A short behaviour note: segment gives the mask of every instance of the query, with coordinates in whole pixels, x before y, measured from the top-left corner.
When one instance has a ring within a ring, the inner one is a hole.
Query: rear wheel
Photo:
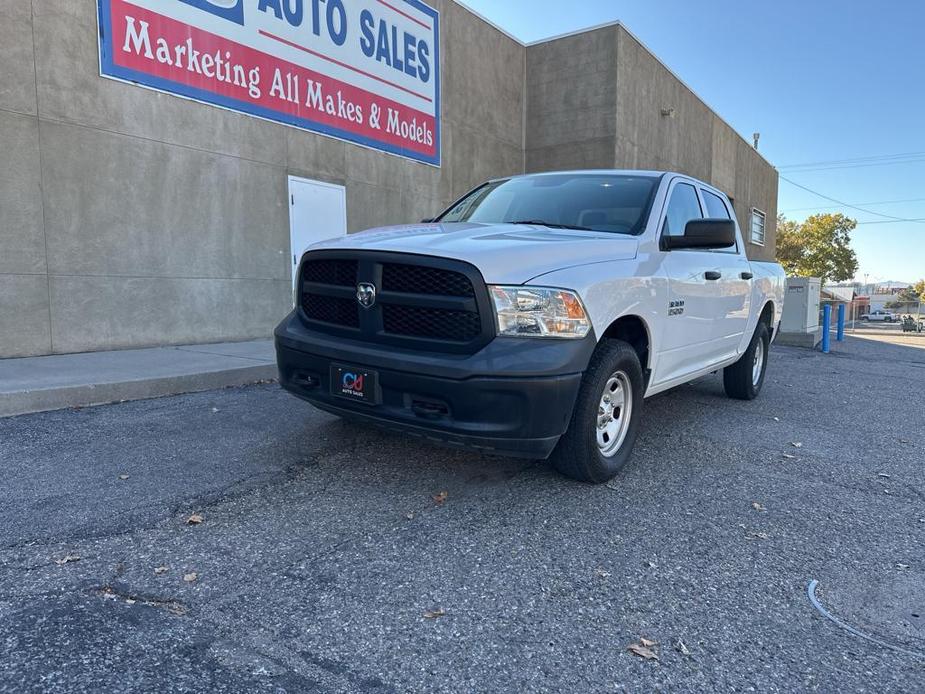
[[[628,460],[637,436],[643,400],[643,374],[638,355],[629,344],[618,340],[605,340],[598,346],[584,375],[578,397],[567,432],[563,435],[551,457],[551,461],[560,473],[584,482],[601,483],[612,479]]]
[[[764,322],[760,322],[747,349],[738,361],[724,369],[723,376],[725,393],[731,398],[746,400],[754,399],[760,392],[765,376],[770,338],[767,326]]]

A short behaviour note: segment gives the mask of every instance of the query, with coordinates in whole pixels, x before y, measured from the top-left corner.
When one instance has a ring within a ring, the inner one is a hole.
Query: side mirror
[[[727,248],[736,244],[735,224],[733,220],[725,219],[699,219],[688,221],[683,236],[675,236],[667,235],[662,237],[662,250],[691,249],[716,249]]]
[[[426,224],[433,223],[435,218],[426,218],[422,220],[421,219],[421,223]]]

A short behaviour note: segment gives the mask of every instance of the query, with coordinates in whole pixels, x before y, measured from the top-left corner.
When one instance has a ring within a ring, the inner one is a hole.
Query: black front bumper
[[[295,311],[278,326],[275,333],[281,387],[326,411],[448,445],[476,449],[484,452],[533,458],[547,458],[567,428],[584,371],[595,346],[593,335],[581,340],[549,340],[525,338],[497,338],[472,355],[412,351],[335,337],[307,329]],[[332,363],[371,369],[378,373],[379,404],[371,405],[355,402],[331,394],[330,367]]]

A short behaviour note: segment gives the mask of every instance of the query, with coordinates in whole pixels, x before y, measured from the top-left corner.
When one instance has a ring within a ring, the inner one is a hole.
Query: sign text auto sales
[[[438,165],[440,160],[439,18],[435,10],[416,0],[99,0],[102,74],[321,133]]]

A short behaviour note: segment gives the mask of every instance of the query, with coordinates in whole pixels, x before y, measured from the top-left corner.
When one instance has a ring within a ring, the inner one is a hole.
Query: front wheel
[[[603,483],[613,478],[629,459],[637,436],[643,401],[644,379],[639,357],[631,345],[619,340],[605,340],[597,348],[583,377],[577,400],[568,429],[559,442],[551,457],[551,462],[560,473],[577,480],[592,483]]]
[[[724,388],[727,395],[731,398],[745,400],[754,399],[760,392],[765,376],[770,339],[767,324],[760,322],[748,347],[738,361],[724,369],[723,374]]]

